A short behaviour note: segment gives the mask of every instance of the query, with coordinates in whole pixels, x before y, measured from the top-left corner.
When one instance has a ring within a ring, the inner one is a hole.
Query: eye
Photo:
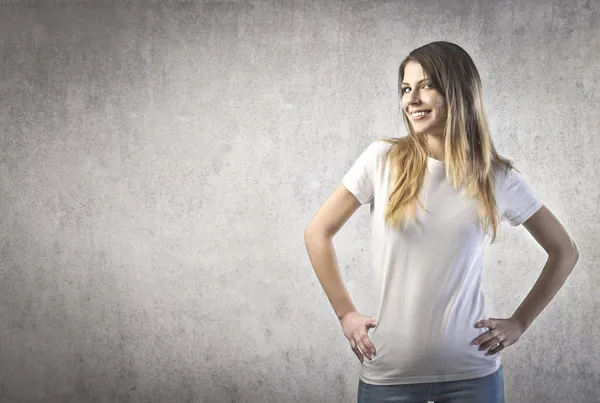
[[[423,85],[424,87],[427,86],[431,87],[431,89],[433,89],[433,85],[432,84],[428,82],[429,83],[427,83]],[[406,93],[405,90],[411,87],[403,87],[401,90],[401,91],[404,95]]]

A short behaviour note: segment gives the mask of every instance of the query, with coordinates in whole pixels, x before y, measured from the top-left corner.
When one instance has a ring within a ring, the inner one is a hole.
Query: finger
[[[351,339],[350,342],[351,347],[353,351],[361,363],[362,363],[364,359],[362,354],[361,353],[361,352],[357,346],[357,345],[354,339]]]
[[[496,336],[483,343],[479,346],[479,350],[487,350],[488,348],[493,347],[500,343],[501,342],[500,337],[501,336]]]
[[[364,360],[364,357],[358,347],[356,347],[352,349],[357,357],[362,364]]]
[[[371,354],[369,350],[364,344],[360,338],[357,343],[358,346],[363,354],[370,360],[371,360]]]
[[[486,352],[485,355],[490,356],[500,353],[504,348],[499,346],[495,348],[490,350],[491,351]]]
[[[471,345],[478,345],[482,346],[487,342],[495,337],[499,336],[499,335],[498,331],[493,330],[495,331],[490,330],[480,335],[472,341]]]
[[[480,321],[476,323],[476,326],[480,328],[482,327],[486,327],[490,329],[490,330],[495,329],[497,325],[493,320],[489,319],[483,319],[485,320],[480,320]]]
[[[364,334],[361,339],[362,343],[367,349],[368,352],[372,355],[374,355],[376,351],[375,347],[368,336],[368,335]]]
[[[485,355],[486,355],[490,356],[498,353],[504,349],[505,347],[503,343],[500,343],[499,345],[489,350]]]

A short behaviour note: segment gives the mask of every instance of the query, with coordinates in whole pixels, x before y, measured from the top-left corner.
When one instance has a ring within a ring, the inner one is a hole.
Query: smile
[[[423,112],[411,113],[411,118],[412,116],[413,120],[418,121],[422,120],[427,116],[429,115],[431,111],[427,111],[429,112]]]

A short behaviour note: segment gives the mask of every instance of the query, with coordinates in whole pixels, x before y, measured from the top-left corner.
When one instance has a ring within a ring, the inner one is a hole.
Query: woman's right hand
[[[371,361],[372,356],[376,354],[376,350],[368,335],[368,329],[376,326],[376,319],[362,315],[355,311],[345,314],[340,321],[345,336],[348,340],[352,349],[362,364],[363,360],[364,362],[363,354]]]

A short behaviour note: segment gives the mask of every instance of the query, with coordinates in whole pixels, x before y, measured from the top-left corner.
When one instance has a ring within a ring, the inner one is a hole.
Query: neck
[[[427,135],[427,139],[430,157],[431,157],[437,160],[444,161],[445,159],[444,141],[440,136],[436,135]]]

